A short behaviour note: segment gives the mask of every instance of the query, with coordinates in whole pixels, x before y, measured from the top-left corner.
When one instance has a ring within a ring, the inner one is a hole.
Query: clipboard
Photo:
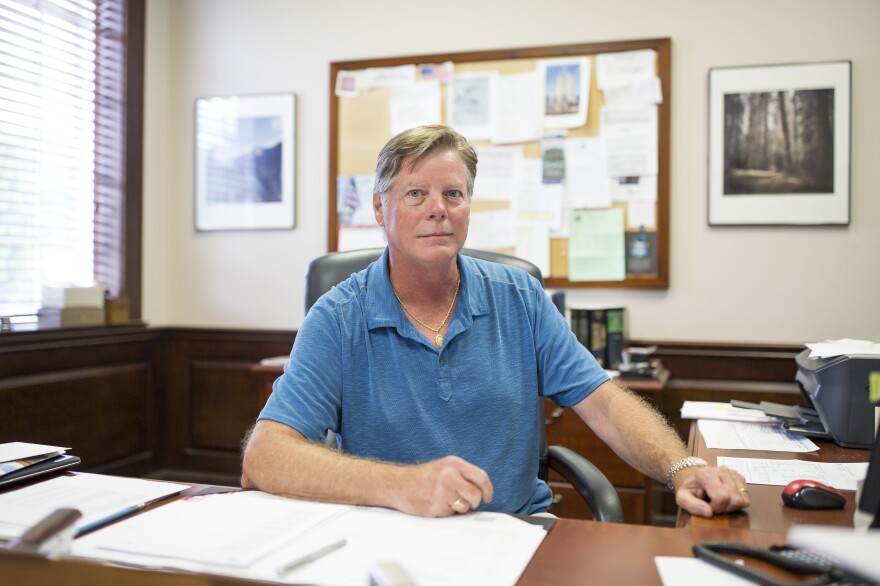
[[[0,488],[6,488],[32,480],[46,476],[55,475],[67,470],[81,463],[81,459],[79,457],[67,454],[64,454],[33,464],[2,476],[0,476]]]

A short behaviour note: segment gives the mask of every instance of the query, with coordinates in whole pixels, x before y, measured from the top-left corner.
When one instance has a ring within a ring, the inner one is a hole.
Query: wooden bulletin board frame
[[[653,49],[656,53],[656,68],[661,85],[662,101],[658,106],[658,163],[656,217],[656,238],[657,272],[652,274],[627,274],[624,281],[569,281],[567,277],[549,276],[545,278],[545,286],[561,288],[599,287],[622,288],[669,288],[669,194],[671,63],[671,42],[669,38],[653,39],[455,53],[334,62],[330,64],[329,186],[328,209],[328,251],[337,251],[339,229],[337,206],[337,176],[372,173],[379,150],[391,137],[387,131],[377,131],[387,119],[387,94],[374,91],[363,93],[357,98],[338,98],[335,93],[337,74],[341,71],[353,71],[369,68],[454,62],[457,72],[494,69],[509,73],[533,69],[535,60],[568,57],[588,56],[592,61],[588,118],[585,126],[568,130],[567,136],[597,136],[599,131],[599,106],[604,102],[602,93],[596,89],[595,55],[603,53]],[[536,143],[522,143],[528,156],[540,158],[540,144]],[[555,249],[564,257],[567,253],[567,239],[551,239],[551,254],[556,246],[564,246],[565,250]],[[377,116],[362,115],[371,108],[383,113]],[[342,106],[342,100],[360,100],[353,108],[351,101]],[[479,203],[474,199],[473,209],[480,212]],[[476,147],[487,143],[474,141]]]

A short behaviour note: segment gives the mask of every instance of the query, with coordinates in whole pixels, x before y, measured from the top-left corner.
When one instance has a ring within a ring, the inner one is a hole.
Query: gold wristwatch
[[[671,490],[675,491],[674,483],[674,479],[677,474],[685,468],[694,467],[701,467],[708,466],[708,462],[701,458],[693,456],[689,456],[679,460],[672,465],[669,470],[667,476],[667,487]]]

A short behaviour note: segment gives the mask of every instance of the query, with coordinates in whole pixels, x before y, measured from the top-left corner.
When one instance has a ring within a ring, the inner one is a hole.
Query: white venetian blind
[[[0,315],[34,312],[40,307],[42,284],[100,284],[116,295],[121,283],[122,220],[124,143],[124,0],[1,0],[0,5]]]

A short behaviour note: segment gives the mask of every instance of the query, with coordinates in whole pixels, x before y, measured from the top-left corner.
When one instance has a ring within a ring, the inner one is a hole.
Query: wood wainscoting
[[[278,331],[190,328],[151,328],[134,325],[35,332],[0,333],[0,442],[27,441],[67,446],[84,461],[78,470],[186,481],[238,485],[240,470],[240,443],[259,412],[259,378],[251,368],[265,357],[289,354],[296,331]],[[757,402],[766,400],[796,405],[801,399],[794,380],[795,356],[803,347],[794,345],[695,343],[638,340],[632,344],[658,346],[656,355],[672,373],[665,389],[651,399],[686,440],[689,422],[680,420],[679,409],[685,399],[727,401],[734,398]],[[652,522],[643,511],[654,511],[653,522],[661,524],[670,508],[667,491],[659,484],[654,484],[653,503],[642,502],[651,492],[636,491],[626,517],[633,522]],[[613,461],[587,438],[582,445],[593,462]],[[617,463],[615,477],[621,486],[638,486]]]

